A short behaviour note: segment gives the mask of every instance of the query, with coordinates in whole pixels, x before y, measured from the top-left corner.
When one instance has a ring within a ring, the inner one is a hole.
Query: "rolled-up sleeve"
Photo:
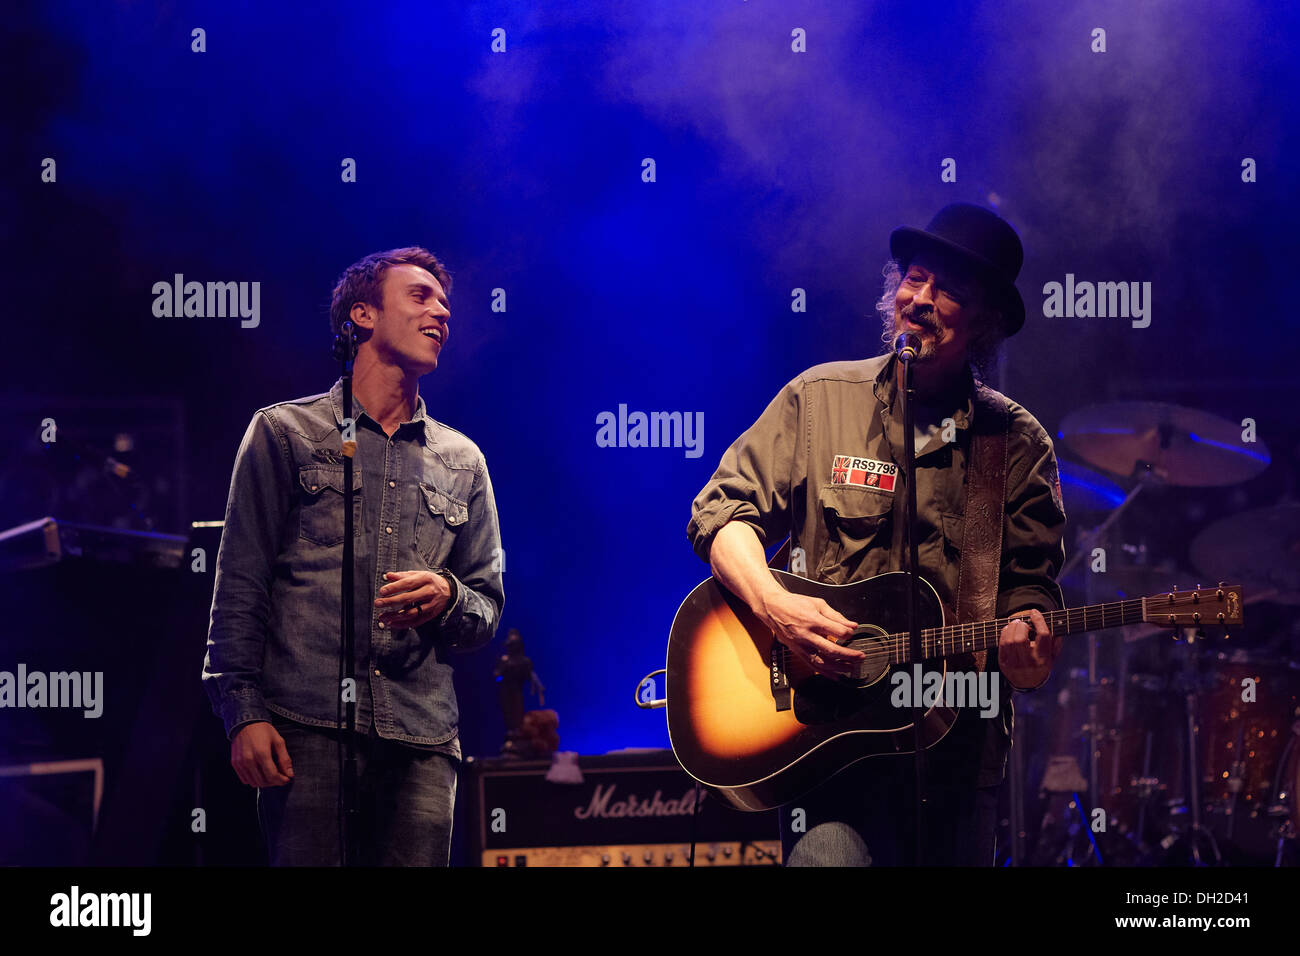
[[[292,477],[287,448],[264,410],[257,412],[248,426],[235,460],[216,567],[213,601],[202,681],[215,713],[222,719],[228,737],[246,722],[271,719],[263,699],[261,676],[270,609],[270,585],[284,525],[291,508]]]
[[[1008,489],[997,615],[1004,616],[1032,609],[1043,611],[1057,610],[1063,607],[1063,600],[1056,579],[1065,560],[1064,535],[1065,516],[1061,499],[1057,461],[1050,437],[1043,433],[1029,436],[1013,435],[1012,439],[1022,444],[1020,450],[1012,449],[1012,464],[1008,476]]]
[[[795,379],[781,390],[754,424],[726,450],[715,473],[694,500],[687,533],[696,554],[707,563],[714,537],[729,521],[740,520],[752,525],[765,547],[784,537],[790,530],[792,497],[804,483],[806,441],[802,435],[804,392],[802,379]]]
[[[497,509],[486,463],[481,461],[472,486],[468,503],[469,520],[466,527],[456,538],[445,571],[454,579],[455,591],[452,603],[439,620],[429,625],[437,628],[440,637],[456,652],[470,652],[487,644],[495,633],[504,604],[503,577],[505,558],[501,543]]]

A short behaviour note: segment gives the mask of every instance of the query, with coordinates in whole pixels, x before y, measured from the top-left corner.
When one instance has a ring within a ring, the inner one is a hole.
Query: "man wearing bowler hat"
[[[823,677],[844,675],[864,654],[840,645],[857,626],[820,599],[787,592],[767,569],[763,550],[790,535],[793,571],[826,584],[843,584],[906,568],[902,413],[897,398],[904,371],[891,346],[898,334],[912,332],[917,353],[913,368],[919,570],[949,609],[959,607],[963,539],[988,541],[988,600],[996,593],[996,617],[1024,616],[1001,629],[998,646],[981,664],[997,688],[997,713],[966,706],[947,735],[926,754],[925,860],[914,860],[914,758],[886,754],[857,762],[779,812],[787,865],[993,865],[998,791],[1004,778],[1012,720],[1011,691],[1035,689],[1047,680],[1061,642],[1049,632],[1042,614],[1063,606],[1055,578],[1064,560],[1064,517],[1052,440],[1030,412],[981,383],[982,370],[1001,341],[1025,324],[1024,304],[1014,284],[1024,257],[1016,230],[991,210],[962,202],[942,208],[924,230],[902,227],[892,232],[880,313],[886,350],[877,358],[819,364],[789,382],[750,428],[727,449],[716,472],[694,501],[688,531],[694,549],[722,584],[739,597],[792,653]],[[974,434],[993,433],[1006,443],[1001,508],[966,507],[968,467]],[[911,723],[910,710],[902,710],[900,724]],[[896,466],[896,479],[881,479]]]

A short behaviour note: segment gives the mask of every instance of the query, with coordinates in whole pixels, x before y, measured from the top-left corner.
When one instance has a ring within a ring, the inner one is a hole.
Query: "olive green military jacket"
[[[728,448],[713,476],[694,501],[687,533],[697,554],[707,562],[714,535],[729,521],[750,523],[767,548],[791,536],[791,571],[821,582],[839,585],[903,568],[903,438],[901,408],[896,410],[895,357],[888,355],[860,361],[826,363],[803,372],[781,390],[754,424]],[[1047,612],[1064,606],[1055,579],[1064,561],[1063,531],[1065,521],[1053,442],[1031,413],[1003,396],[1009,410],[1008,467],[997,615],[1003,616],[1034,608]],[[965,477],[970,448],[973,381],[962,405],[946,409],[919,409],[918,426],[928,416],[930,436],[917,446],[918,557],[922,571],[949,610],[955,606],[965,507]],[[984,720],[964,713],[948,736],[931,752],[953,781],[987,787],[1002,781],[1012,722],[1010,685],[1001,680],[999,719]],[[988,667],[996,667],[996,655],[990,654]]]

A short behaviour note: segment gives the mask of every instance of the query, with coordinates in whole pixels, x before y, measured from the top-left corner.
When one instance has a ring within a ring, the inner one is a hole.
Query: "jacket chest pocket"
[[[342,544],[344,538],[343,467],[314,464],[299,469],[299,481],[301,492],[300,517],[300,538],[323,547],[334,547]],[[353,478],[354,497],[353,502],[354,538],[362,534],[362,469],[354,467]]]
[[[945,550],[950,554],[956,556],[960,555],[963,544],[963,531],[964,515],[952,513],[943,513],[941,517]]]
[[[416,548],[428,567],[436,567],[444,565],[449,554],[456,535],[468,520],[468,509],[466,503],[430,484],[420,482],[419,487],[419,499],[417,503],[416,536]]]
[[[887,566],[892,540],[892,495],[854,489],[850,490],[832,486],[823,490],[821,504],[828,542],[825,560],[819,570],[818,578],[833,583],[845,583],[852,580],[873,551],[882,568]]]

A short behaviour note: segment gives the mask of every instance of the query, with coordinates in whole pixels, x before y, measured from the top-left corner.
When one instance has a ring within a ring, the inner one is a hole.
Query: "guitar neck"
[[[1143,622],[1145,617],[1146,598],[1134,599],[1047,612],[1043,616],[1052,635],[1061,635],[1105,629]],[[997,646],[1002,629],[1010,622],[1025,615],[1017,615],[989,621],[922,629],[923,658],[928,659],[989,649]],[[905,663],[912,660],[909,633],[889,634],[890,663]]]

